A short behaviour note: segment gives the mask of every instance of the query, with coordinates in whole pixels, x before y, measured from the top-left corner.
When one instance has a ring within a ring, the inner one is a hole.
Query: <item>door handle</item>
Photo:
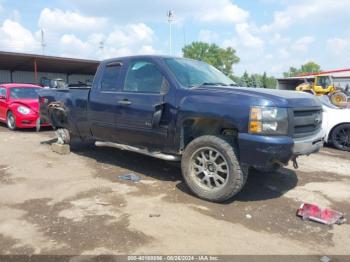
[[[119,99],[118,104],[123,105],[130,105],[133,103],[127,99],[122,99],[124,100],[120,100]]]

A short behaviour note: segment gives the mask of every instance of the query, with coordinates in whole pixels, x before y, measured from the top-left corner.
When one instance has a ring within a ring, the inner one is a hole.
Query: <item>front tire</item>
[[[215,202],[222,202],[228,200],[241,191],[247,179],[248,172],[243,170],[238,160],[238,154],[234,146],[222,138],[214,136],[202,136],[192,141],[186,148],[183,155],[181,164],[183,176],[186,183],[193,193],[203,199]]]
[[[342,124],[336,127],[335,127],[331,134],[331,141],[332,143],[337,149],[345,151],[350,151],[350,124]]]
[[[6,119],[7,126],[9,129],[13,131],[17,129],[15,116],[13,114],[10,110],[7,115],[7,121]]]

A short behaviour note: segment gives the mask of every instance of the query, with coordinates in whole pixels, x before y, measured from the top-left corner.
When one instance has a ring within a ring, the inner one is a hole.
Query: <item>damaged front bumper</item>
[[[259,169],[264,168],[268,168],[276,164],[283,165],[287,165],[290,160],[295,160],[297,156],[308,155],[318,152],[323,146],[325,134],[323,129],[316,134],[308,137],[292,139],[292,137],[284,136],[266,136],[254,135],[246,133],[239,133],[238,141],[240,156],[240,161],[245,165],[254,167]]]
[[[310,136],[307,137],[294,139],[294,142],[293,153],[295,156],[306,155],[310,155],[310,154],[318,152],[323,146],[325,139],[325,132],[322,128],[317,134]]]

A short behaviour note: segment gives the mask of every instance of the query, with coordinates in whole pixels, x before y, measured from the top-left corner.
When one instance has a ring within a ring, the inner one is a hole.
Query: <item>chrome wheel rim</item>
[[[13,115],[11,114],[9,114],[8,117],[8,126],[12,129],[16,128],[15,127],[15,119]]]
[[[194,178],[198,185],[206,189],[215,190],[220,189],[226,185],[228,180],[229,174],[229,168],[227,159],[217,150],[213,148],[208,147],[198,149],[192,156],[191,161],[191,174]]]

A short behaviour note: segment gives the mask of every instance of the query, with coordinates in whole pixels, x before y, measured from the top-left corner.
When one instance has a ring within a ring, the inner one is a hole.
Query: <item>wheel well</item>
[[[55,128],[63,128],[67,127],[68,121],[68,112],[64,105],[61,104],[63,103],[57,102],[50,104],[48,108],[48,114],[50,121]]]
[[[335,131],[333,130],[339,126],[346,124],[350,124],[350,122],[342,122],[344,123],[340,123],[333,127],[328,134],[327,141],[328,143],[332,142],[331,140],[333,131]]]
[[[218,119],[202,118],[195,118],[191,119],[188,119],[183,122],[182,129],[182,134],[181,149],[183,149],[194,139],[201,136],[206,135],[227,136],[230,140],[234,141],[237,139],[238,133],[238,129],[231,123],[227,121]]]

